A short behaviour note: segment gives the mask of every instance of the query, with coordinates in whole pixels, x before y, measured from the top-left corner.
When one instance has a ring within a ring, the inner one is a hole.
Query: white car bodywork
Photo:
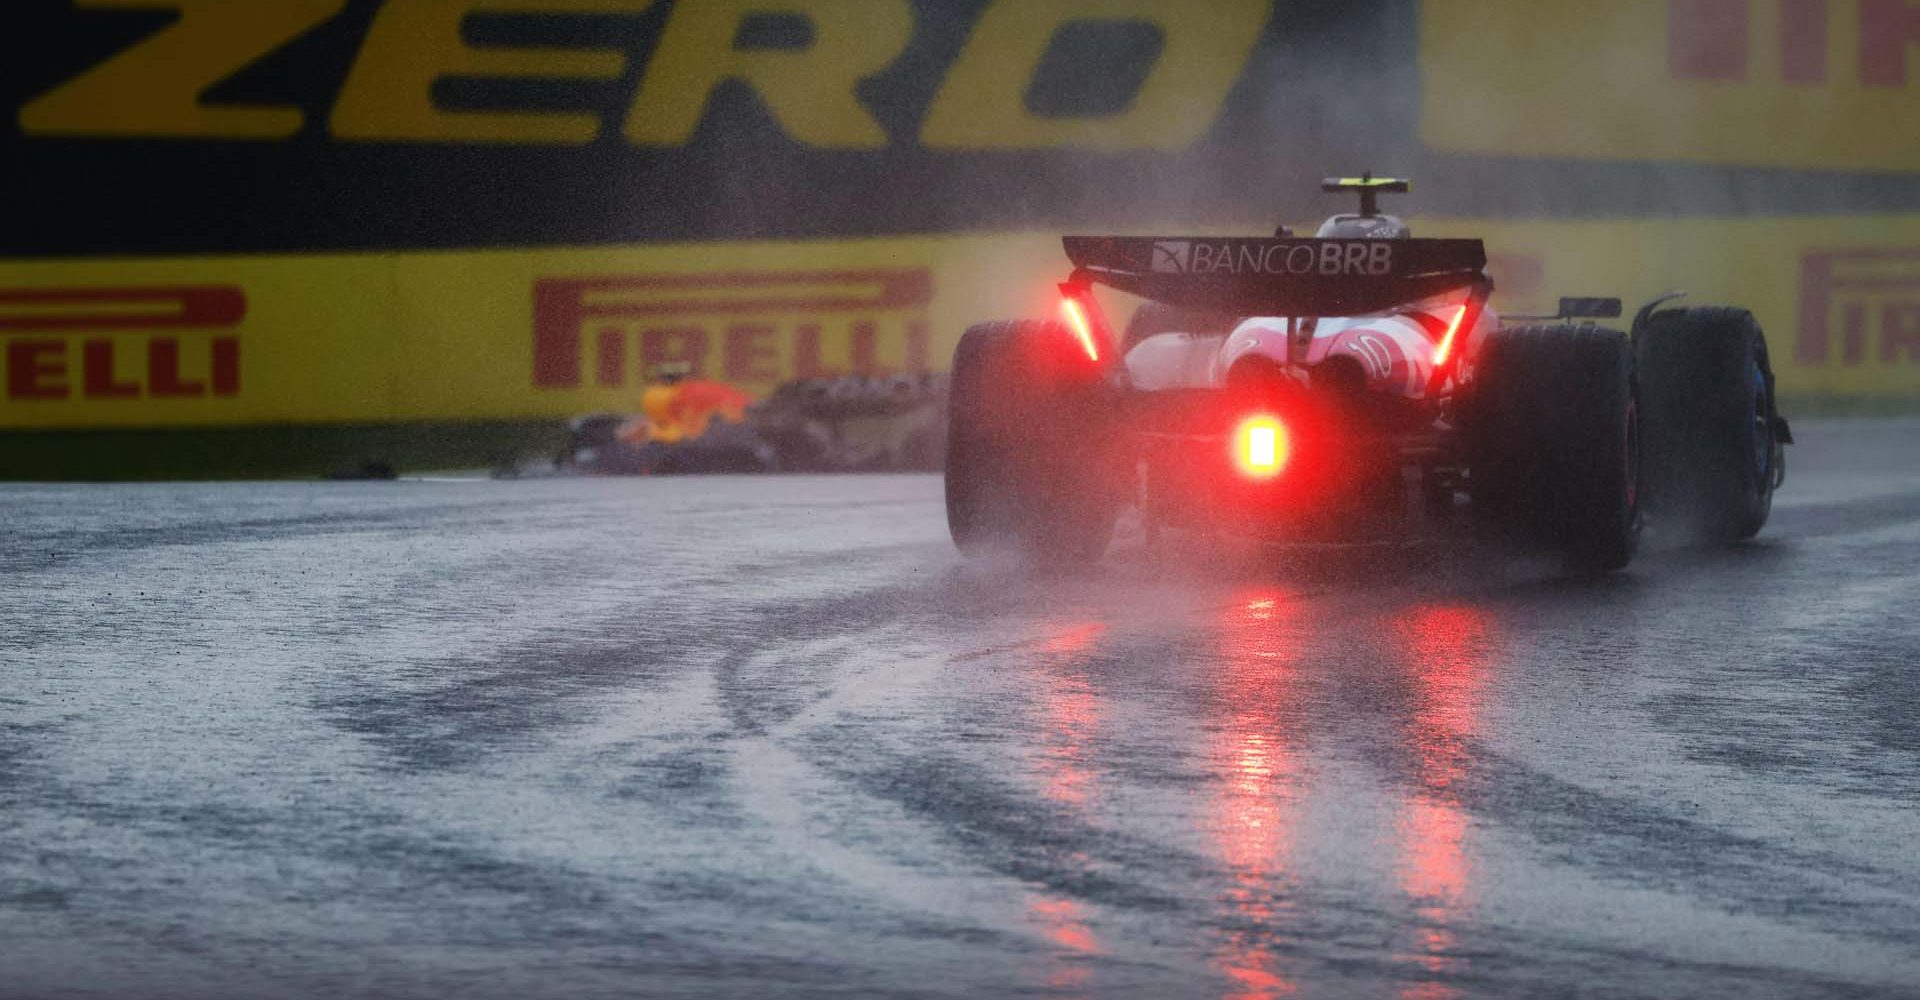
[[[1409,399],[1426,395],[1440,347],[1465,307],[1464,293],[1410,304],[1388,312],[1358,316],[1302,320],[1295,329],[1305,329],[1296,346],[1289,334],[1290,321],[1283,317],[1254,317],[1242,320],[1228,336],[1173,332],[1147,337],[1126,354],[1125,362],[1133,386],[1147,391],[1222,387],[1235,366],[1256,358],[1283,368],[1312,368],[1340,355],[1352,356],[1366,373],[1369,390]],[[1484,309],[1469,336],[1463,331],[1454,335],[1456,342],[1465,336],[1469,352],[1500,324],[1492,309]]]

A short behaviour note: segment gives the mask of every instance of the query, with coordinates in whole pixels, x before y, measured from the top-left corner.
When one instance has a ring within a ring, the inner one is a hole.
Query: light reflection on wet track
[[[0,488],[12,529],[0,554],[0,996],[845,996],[1398,996],[1410,1000],[1543,995],[1901,996],[1920,984],[1919,622],[1909,619],[1920,557],[1920,475],[1911,423],[1809,424],[1773,528],[1761,543],[1722,553],[1653,552],[1626,576],[1578,582],[1462,548],[1270,554],[1191,537],[1156,557],[1126,543],[1093,578],[1039,580],[951,556],[930,478]]]
[[[1292,995],[1296,985],[1284,975],[1272,944],[1292,936],[1286,925],[1291,811],[1298,794],[1298,734],[1287,723],[1297,709],[1301,645],[1295,603],[1284,590],[1257,586],[1232,596],[1219,625],[1222,659],[1217,694],[1220,724],[1210,759],[1217,786],[1208,816],[1208,830],[1228,871],[1229,884],[1219,898],[1231,927],[1220,958],[1220,970],[1232,985],[1228,998],[1246,1000]]]

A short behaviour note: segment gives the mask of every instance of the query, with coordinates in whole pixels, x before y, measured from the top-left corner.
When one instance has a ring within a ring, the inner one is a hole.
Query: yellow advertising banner
[[[877,373],[941,369],[970,316],[1023,315],[1050,308],[1051,284],[1064,275],[1056,238],[1033,235],[767,244],[701,244],[583,249],[221,257],[190,259],[0,262],[0,428],[124,427],[516,419],[634,408],[649,370],[664,362],[689,361],[703,374],[761,393],[793,378],[849,372]]]
[[[524,419],[633,408],[649,371],[663,363],[689,361],[702,373],[762,394],[784,381],[818,374],[941,371],[965,326],[986,319],[1053,315],[1067,266],[1054,233],[985,236],[565,249],[0,263],[0,428],[166,427]],[[1695,302],[1742,305],[1755,310],[1767,330],[1783,390],[1791,393],[1920,395],[1920,217],[1586,222],[1416,221],[1419,232],[1486,238],[1500,287],[1495,305],[1508,312],[1551,312],[1559,295],[1615,295],[1634,305],[1670,290],[1689,291]]]
[[[1553,312],[1561,295],[1623,297],[1629,315],[1643,303],[1670,292],[1688,293],[1677,305],[1732,305],[1752,310],[1766,331],[1772,361],[1783,393],[1846,396],[1920,396],[1920,216],[1650,221],[1439,223],[1440,235],[1479,236],[1486,239],[1493,273],[1500,286],[1494,304],[1508,314]]]
[[[1903,0],[1617,0],[1561,4],[1536,0],[1425,0],[1420,6],[1423,140],[1433,149],[1451,152],[1622,160],[1669,160],[1788,168],[1920,171],[1920,57],[1920,7]]]

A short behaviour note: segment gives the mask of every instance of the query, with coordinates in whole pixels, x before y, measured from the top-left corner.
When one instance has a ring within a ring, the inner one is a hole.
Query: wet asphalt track
[[[1720,554],[1654,554],[1620,577],[1571,583],[1463,550],[1257,557],[1203,546],[1158,560],[1123,546],[1094,579],[1029,582],[1003,567],[964,566],[948,551],[935,477],[0,488],[0,996],[605,996],[1920,996],[1920,423],[1806,424],[1790,487],[1763,542]]]

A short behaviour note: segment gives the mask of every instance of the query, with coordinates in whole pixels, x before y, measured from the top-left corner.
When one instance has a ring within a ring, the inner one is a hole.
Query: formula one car
[[[494,472],[500,479],[553,475],[627,476],[715,473],[813,473],[938,471],[942,466],[946,435],[946,377],[932,374],[845,375],[815,377],[784,383],[759,402],[732,386],[656,370],[657,382],[644,392],[639,414],[599,411],[569,420],[565,445],[551,462],[506,462]]]
[[[726,383],[694,378],[691,365],[672,362],[656,366],[641,400],[641,414],[588,414],[569,422],[570,444],[555,463],[558,470],[597,475],[630,475],[767,472],[775,468],[775,451],[747,420],[751,397]]]
[[[966,331],[952,368],[945,486],[950,533],[963,554],[1010,547],[1043,564],[1087,564],[1106,551],[1120,510],[1137,504],[1151,544],[1168,526],[1247,532],[1282,540],[1347,542],[1392,539],[1465,526],[1559,556],[1578,571],[1625,567],[1634,555],[1645,523],[1717,542],[1747,538],[1760,531],[1783,475],[1789,425],[1778,413],[1765,339],[1750,312],[1728,308],[1664,308],[1674,295],[1647,304],[1624,333],[1592,322],[1621,316],[1619,299],[1567,298],[1556,316],[1503,321],[1487,304],[1493,288],[1481,240],[1413,238],[1404,221],[1378,211],[1378,195],[1410,191],[1409,182],[1368,176],[1324,182],[1327,192],[1358,192],[1361,211],[1328,219],[1314,238],[1121,237],[1068,237],[1060,320],[986,323]],[[1097,285],[1144,300],[1122,336],[1110,326],[1094,293]]]

